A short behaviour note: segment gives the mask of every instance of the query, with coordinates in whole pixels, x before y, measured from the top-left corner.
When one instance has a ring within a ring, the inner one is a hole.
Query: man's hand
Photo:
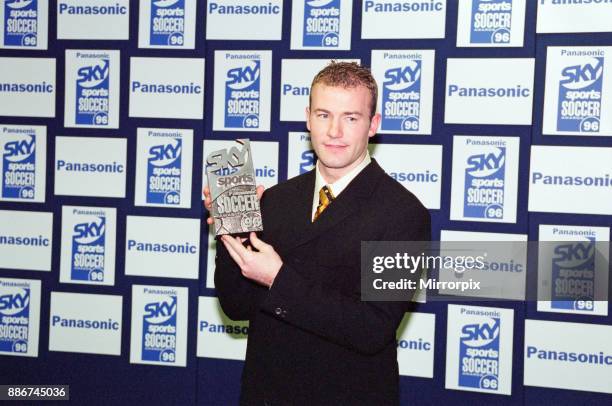
[[[272,246],[259,239],[254,232],[250,232],[250,244],[258,251],[253,251],[250,246],[244,247],[240,238],[227,235],[222,235],[221,240],[231,256],[241,269],[242,273],[245,277],[254,281],[267,287],[271,286],[283,263],[281,259]]]
[[[203,187],[203,194],[205,198],[204,201],[204,205],[206,209],[206,210],[210,212],[212,207],[212,201],[210,193],[210,190],[208,186]],[[262,195],[264,191],[264,186],[260,185],[256,188],[257,199],[260,200]],[[214,219],[210,216],[206,219],[207,224],[211,225],[214,223]]]

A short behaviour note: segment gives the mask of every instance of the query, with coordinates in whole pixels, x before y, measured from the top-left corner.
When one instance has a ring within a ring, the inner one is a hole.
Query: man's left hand
[[[241,269],[242,273],[245,277],[265,286],[270,287],[283,264],[282,260],[271,245],[266,243],[258,238],[254,232],[250,232],[250,243],[257,251],[252,250],[251,246],[245,247],[239,237],[234,237],[227,235],[221,236],[221,240],[231,256]]]

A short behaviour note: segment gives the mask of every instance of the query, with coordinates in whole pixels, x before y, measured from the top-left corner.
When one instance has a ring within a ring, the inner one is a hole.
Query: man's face
[[[365,155],[369,138],[375,135],[381,119],[378,113],[370,120],[370,91],[364,86],[353,88],[332,87],[320,84],[316,84],[313,88],[311,94],[311,107],[306,109],[307,119],[307,127],[311,135],[311,142],[320,163],[322,172],[332,176],[334,181],[341,177],[359,164]]]

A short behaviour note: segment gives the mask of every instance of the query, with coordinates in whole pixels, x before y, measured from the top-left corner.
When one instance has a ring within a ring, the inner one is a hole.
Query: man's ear
[[[368,134],[368,137],[372,137],[377,133],[381,120],[381,114],[377,113],[372,117]]]

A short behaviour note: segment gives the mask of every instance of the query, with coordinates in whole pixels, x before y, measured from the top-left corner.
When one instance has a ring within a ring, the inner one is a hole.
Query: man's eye
[[[349,122],[356,122],[357,120],[357,118],[356,117],[348,116],[347,119]]]
[[[324,119],[328,117],[328,114],[321,113],[316,116],[323,119]]]

